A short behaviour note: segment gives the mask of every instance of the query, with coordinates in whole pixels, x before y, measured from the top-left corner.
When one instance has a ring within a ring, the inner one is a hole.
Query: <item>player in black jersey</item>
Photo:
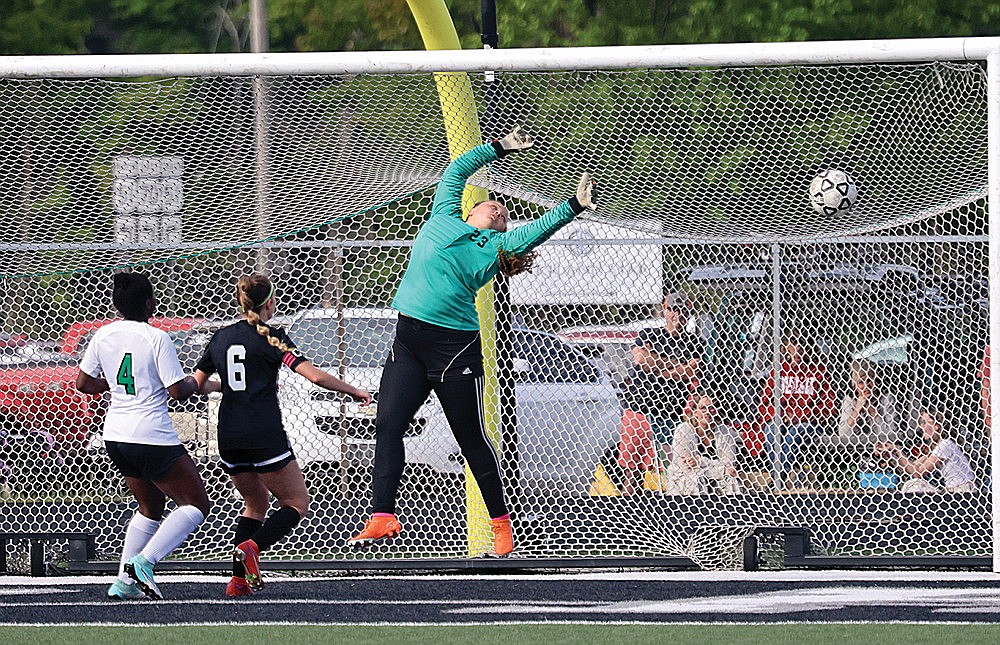
[[[274,285],[266,276],[256,274],[239,278],[236,298],[245,319],[219,330],[213,336],[194,374],[202,392],[221,391],[223,395],[219,411],[218,441],[221,464],[244,499],[245,507],[236,525],[233,576],[226,589],[227,596],[244,596],[263,588],[259,566],[259,555],[286,536],[307,514],[309,498],[302,473],[283,428],[277,394],[277,376],[282,364],[323,388],[344,393],[367,406],[372,400],[369,392],[351,385],[316,367],[299,354],[283,330],[265,324],[275,313]],[[281,507],[264,521],[272,493]],[[221,382],[207,379],[215,372],[219,373]]]

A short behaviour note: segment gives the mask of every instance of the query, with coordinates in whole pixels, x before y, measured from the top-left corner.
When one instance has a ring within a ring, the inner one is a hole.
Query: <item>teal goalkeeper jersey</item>
[[[491,144],[478,146],[463,154],[448,165],[437,188],[429,218],[421,227],[412,247],[409,265],[401,281],[392,305],[397,311],[416,319],[455,330],[479,330],[479,321],[475,305],[476,292],[496,276],[499,270],[498,249],[518,256],[528,252],[546,240],[560,228],[573,220],[576,215],[568,200],[529,223],[504,232],[475,228],[462,220],[462,195],[467,180],[477,170],[499,157]]]

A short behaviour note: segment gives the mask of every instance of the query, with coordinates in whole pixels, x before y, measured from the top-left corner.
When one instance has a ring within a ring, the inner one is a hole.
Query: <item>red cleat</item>
[[[504,519],[491,520],[491,526],[494,538],[494,553],[499,556],[507,555],[513,551],[513,541],[511,520],[508,518]]]
[[[226,597],[234,597],[249,596],[253,594],[253,590],[248,584],[246,579],[233,576],[226,586]]]
[[[256,592],[261,590],[264,587],[261,575],[259,561],[259,549],[256,543],[252,540],[247,540],[236,547],[234,551],[234,558],[242,562],[246,570],[245,579],[250,589]]]

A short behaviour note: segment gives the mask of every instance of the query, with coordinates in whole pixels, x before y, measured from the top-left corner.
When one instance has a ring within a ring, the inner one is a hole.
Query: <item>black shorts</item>
[[[182,444],[172,445],[157,445],[130,443],[114,441],[105,441],[105,448],[112,462],[123,476],[151,481],[157,481],[163,478],[172,467],[176,461],[188,453]]]
[[[416,360],[422,367],[428,380],[434,382],[461,380],[473,380],[482,376],[484,372],[482,351],[479,331],[455,330],[425,322],[400,314],[398,319],[396,333],[389,360]]]
[[[224,472],[230,475],[248,472],[263,473],[276,472],[295,459],[293,452],[289,446],[281,449],[220,449],[220,464]]]

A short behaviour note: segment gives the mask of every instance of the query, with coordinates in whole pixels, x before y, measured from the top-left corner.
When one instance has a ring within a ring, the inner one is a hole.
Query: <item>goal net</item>
[[[186,76],[11,73],[0,79],[0,276],[0,462],[0,532],[67,531],[96,533],[99,557],[115,560],[135,505],[103,449],[99,429],[107,401],[75,392],[76,363],[93,332],[116,315],[109,296],[113,272],[136,269],[151,277],[160,303],[153,324],[169,331],[185,369],[192,370],[212,332],[236,319],[235,281],[252,272],[268,273],[277,285],[278,323],[313,363],[375,393],[396,320],[390,303],[450,152],[448,140],[492,138],[522,124],[538,141],[532,150],[495,163],[469,181],[509,206],[516,226],[571,196],[582,170],[600,181],[601,203],[542,246],[535,270],[498,288],[497,327],[484,330],[488,356],[500,356],[499,376],[485,392],[515,525],[516,558],[690,558],[704,568],[737,567],[741,542],[758,526],[807,527],[815,554],[852,556],[988,556],[992,555],[988,386],[987,72],[983,61],[732,66],[658,65],[635,59],[635,70],[565,60],[561,69],[440,74],[429,64],[408,74],[403,53],[391,73],[227,75],[210,70]],[[283,421],[312,495],[311,515],[267,558],[322,561],[463,558],[489,549],[488,523],[440,405],[433,396],[419,411],[405,438],[407,461],[397,509],[405,530],[397,540],[357,554],[344,546],[369,513],[375,415],[284,370],[278,382]],[[171,557],[188,560],[226,559],[241,501],[218,466],[216,398],[171,403],[172,420],[204,476],[214,508],[207,522]],[[830,216],[814,212],[806,192],[813,177],[830,167],[850,172],[859,193],[853,210]],[[471,87],[473,122],[447,121],[441,105],[460,100]],[[660,357],[659,368],[636,366],[640,355]]]

